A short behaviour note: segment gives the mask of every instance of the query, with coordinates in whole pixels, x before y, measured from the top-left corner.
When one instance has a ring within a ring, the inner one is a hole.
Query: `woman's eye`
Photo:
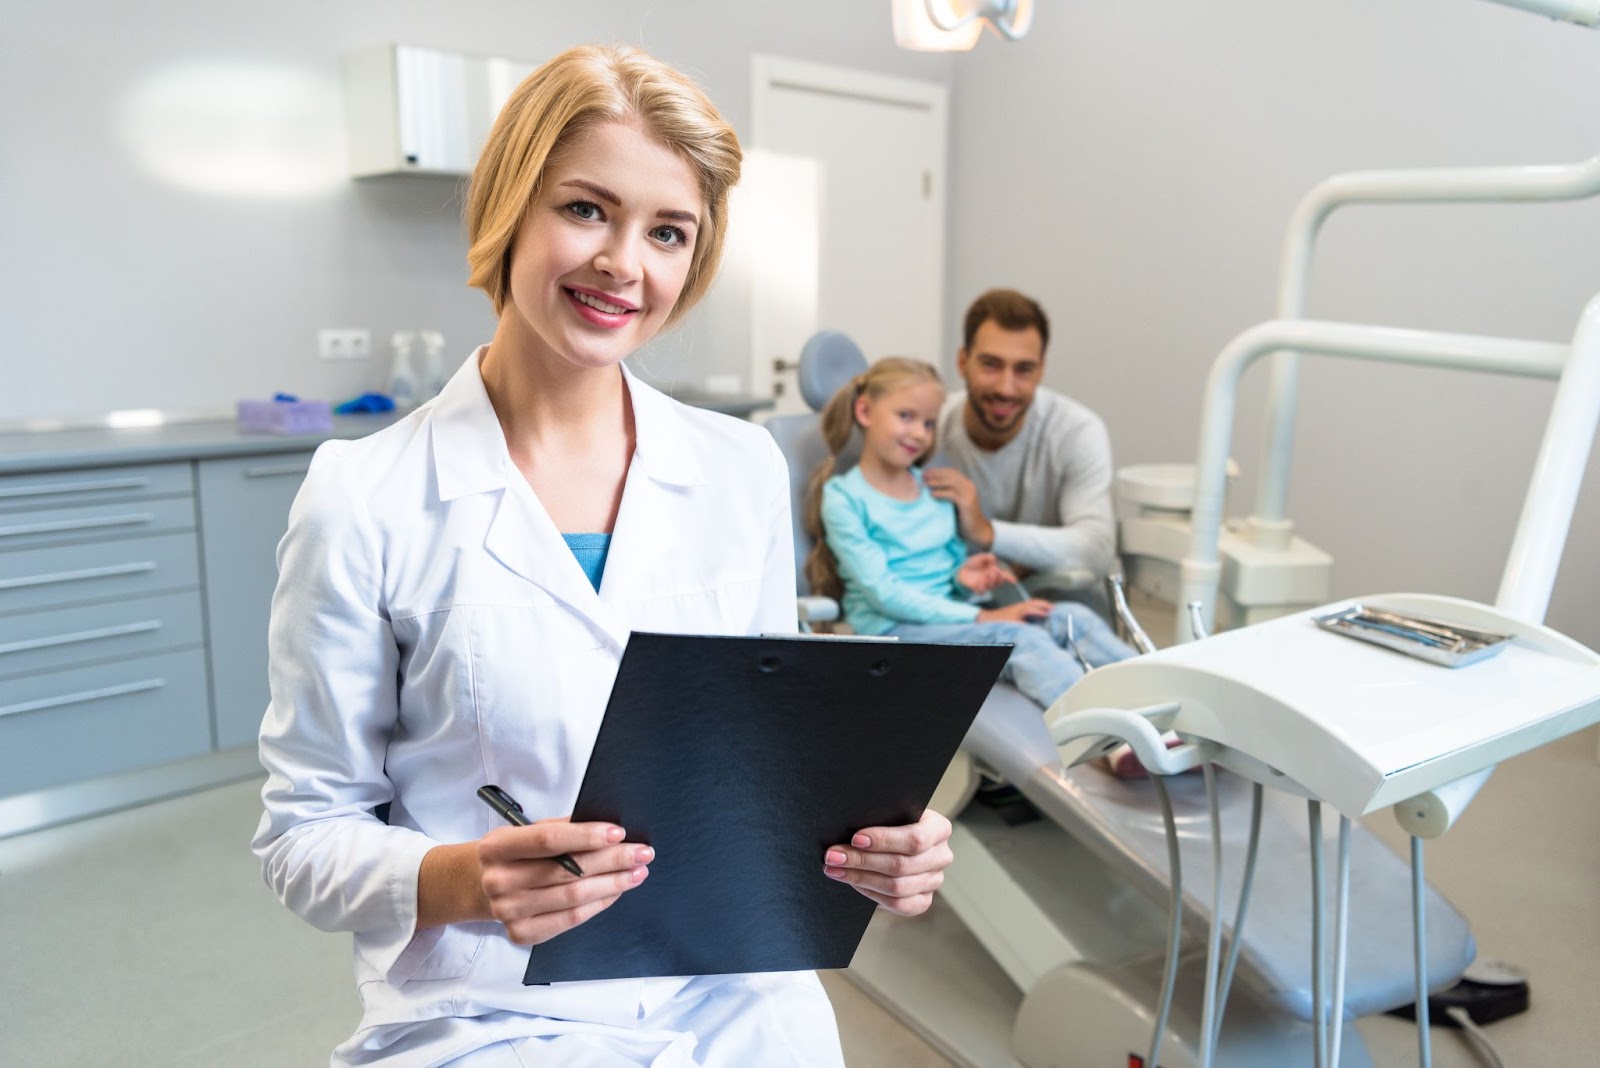
[[[592,202],[580,200],[567,204],[565,210],[576,218],[587,221],[597,220],[602,216],[599,206]]]
[[[666,225],[658,227],[651,231],[651,235],[656,241],[671,247],[685,246],[689,242],[685,231],[678,227]]]

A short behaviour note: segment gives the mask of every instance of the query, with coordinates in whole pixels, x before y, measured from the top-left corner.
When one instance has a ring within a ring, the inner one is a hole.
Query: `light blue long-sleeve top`
[[[965,593],[955,582],[955,574],[968,553],[959,535],[954,505],[934,498],[923,483],[920,470],[912,469],[921,491],[914,501],[897,500],[871,487],[857,466],[831,478],[824,484],[821,513],[826,542],[836,557],[844,589],[842,608],[845,619],[857,634],[881,635],[898,623],[967,623],[977,619],[978,607],[959,599]]]

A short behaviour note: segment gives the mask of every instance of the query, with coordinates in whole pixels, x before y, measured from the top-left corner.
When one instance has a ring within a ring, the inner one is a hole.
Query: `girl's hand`
[[[482,891],[492,917],[504,925],[513,943],[535,945],[582,923],[612,905],[623,893],[645,881],[654,852],[648,845],[623,842],[624,829],[609,823],[573,823],[565,819],[546,819],[527,826],[495,828],[477,842]],[[585,874],[581,877],[572,875],[553,858],[569,853]]]
[[[987,593],[1002,584],[1017,581],[1014,573],[999,561],[995,554],[986,552],[971,555],[966,559],[956,573],[956,581],[964,588],[975,593]]]
[[[977,622],[1031,622],[1048,617],[1053,609],[1052,603],[1046,600],[1035,598],[998,608],[980,610],[977,618]]]
[[[849,846],[832,846],[826,851],[824,872],[828,877],[847,883],[881,907],[902,916],[917,916],[930,907],[933,895],[943,882],[943,872],[954,857],[948,845],[952,825],[944,816],[927,809],[917,823],[908,826],[863,829],[854,835]]]

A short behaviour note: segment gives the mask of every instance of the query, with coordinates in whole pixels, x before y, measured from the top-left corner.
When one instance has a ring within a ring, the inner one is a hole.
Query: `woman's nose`
[[[627,237],[619,236],[608,241],[597,254],[594,261],[596,269],[620,281],[629,282],[637,280],[640,274],[640,256],[636,243]]]

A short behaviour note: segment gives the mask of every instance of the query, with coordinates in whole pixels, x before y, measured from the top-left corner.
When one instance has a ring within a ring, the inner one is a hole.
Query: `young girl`
[[[491,298],[497,326],[437,397],[383,432],[319,448],[282,539],[269,639],[271,702],[259,736],[265,813],[253,843],[271,887],[288,908],[322,930],[353,932],[362,1024],[334,1054],[334,1065],[649,1065],[655,1068],[843,1068],[829,1001],[813,973],[694,976],[523,986],[529,946],[560,935],[645,883],[656,853],[615,824],[568,820],[630,631],[749,635],[796,626],[788,472],[772,438],[759,426],[679,405],[628,374],[623,359],[694,306],[714,277],[742,155],[733,131],[700,90],[672,68],[630,48],[587,48],[561,53],[516,89],[495,124],[471,182],[466,215],[472,283]],[[930,810],[913,826],[869,827],[818,853],[816,879],[834,878],[902,916],[926,910],[950,860],[948,820]],[[510,828],[474,795],[486,782],[504,786],[536,823]],[[717,871],[717,851],[690,860]]]
[[[1046,709],[1085,673],[1072,646],[1094,667],[1135,655],[1093,610],[1081,604],[1030,599],[998,608],[982,608],[968,600],[1016,579],[991,553],[968,555],[951,503],[935,499],[924,484],[919,464],[931,453],[943,392],[935,368],[919,361],[890,357],[875,364],[834,395],[822,415],[822,429],[832,455],[813,476],[807,499],[807,528],[817,540],[807,562],[807,577],[816,592],[841,599],[844,618],[859,635],[894,635],[914,641],[1011,643],[1015,646],[1001,677]]]

